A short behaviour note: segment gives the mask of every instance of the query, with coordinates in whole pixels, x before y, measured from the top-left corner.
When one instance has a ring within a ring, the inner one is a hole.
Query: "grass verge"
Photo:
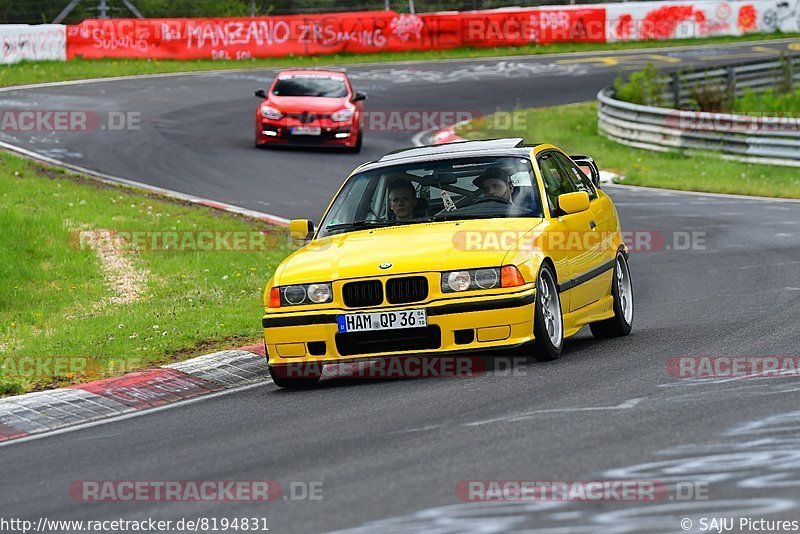
[[[594,155],[601,168],[624,175],[626,184],[684,190],[800,199],[800,174],[796,168],[741,163],[723,160],[711,154],[687,155],[680,152],[659,153],[628,147],[605,138],[597,130],[597,104],[592,102],[574,105],[518,110],[511,116],[482,119],[460,128],[457,133],[467,139],[522,136],[529,142],[546,142],[554,144],[569,152]],[[507,124],[517,124],[513,128],[501,127]]]
[[[66,62],[25,62],[0,68],[0,86],[8,86],[61,81],[134,75],[230,69],[320,66],[337,66],[356,63],[434,60],[461,58],[484,58],[500,56],[531,55],[555,53],[627,50],[682,46],[709,45],[800,37],[800,34],[754,34],[737,37],[721,37],[655,41],[605,43],[559,43],[513,47],[481,48],[469,47],[438,51],[391,52],[369,54],[342,54],[301,57],[267,58],[235,61],[229,60],[199,60],[189,61],[173,60],[111,59],[93,60],[77,59]]]
[[[213,349],[257,343],[260,339],[263,286],[288,250],[284,232],[265,223],[195,205],[174,201],[127,187],[108,185],[0,152],[0,280],[0,396],[95,379],[180,360]],[[77,234],[85,230],[116,230],[115,238],[128,237],[119,247],[90,247],[92,234]]]

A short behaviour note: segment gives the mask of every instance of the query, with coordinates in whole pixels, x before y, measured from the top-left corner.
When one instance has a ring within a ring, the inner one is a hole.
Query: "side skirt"
[[[564,315],[565,334],[565,338],[575,335],[583,326],[590,323],[610,318],[614,316],[613,305],[613,296],[609,295],[589,305]]]

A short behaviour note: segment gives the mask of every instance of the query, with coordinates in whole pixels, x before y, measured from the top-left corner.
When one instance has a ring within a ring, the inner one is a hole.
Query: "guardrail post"
[[[673,104],[674,109],[679,109],[680,107],[681,90],[680,85],[680,77],[678,72],[674,72],[671,76],[671,82],[674,106]]]
[[[735,88],[736,81],[736,72],[734,66],[726,66],[726,82],[729,90],[731,90],[735,95],[736,87]]]

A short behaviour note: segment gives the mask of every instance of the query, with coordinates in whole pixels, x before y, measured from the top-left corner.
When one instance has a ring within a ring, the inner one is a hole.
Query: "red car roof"
[[[346,74],[343,72],[334,70],[314,69],[288,69],[279,72],[278,75],[292,74],[293,75],[318,75],[322,74],[325,75],[336,76],[346,78]]]

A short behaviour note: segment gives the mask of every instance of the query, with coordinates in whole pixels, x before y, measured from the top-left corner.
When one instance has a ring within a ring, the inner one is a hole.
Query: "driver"
[[[397,221],[406,221],[415,218],[415,213],[418,203],[414,186],[407,178],[399,177],[393,177],[387,186],[390,207]]]
[[[482,189],[485,196],[490,197],[498,197],[510,202],[512,201],[512,194],[514,190],[514,186],[511,182],[511,177],[498,167],[493,167],[486,170],[473,180],[473,184],[478,188]]]

